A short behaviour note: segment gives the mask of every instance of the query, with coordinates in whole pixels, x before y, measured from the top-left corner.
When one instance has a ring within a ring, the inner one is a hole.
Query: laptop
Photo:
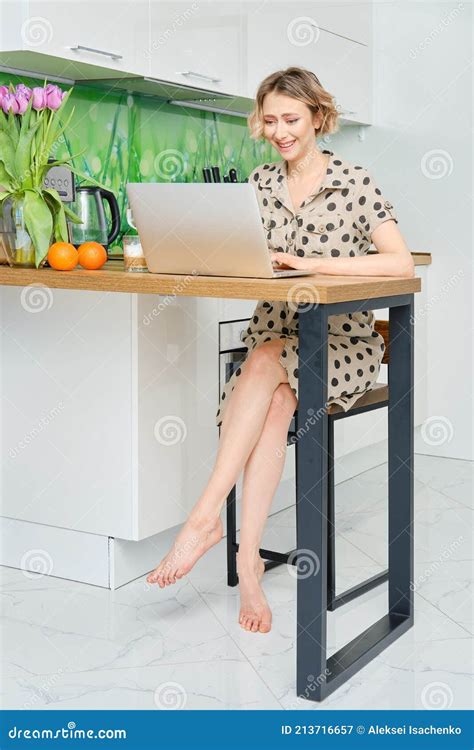
[[[313,271],[292,269],[280,270],[273,267],[254,187],[248,183],[127,183],[126,189],[135,225],[138,232],[148,269],[151,273],[170,274],[189,274],[230,277],[277,278],[292,276],[313,275]]]

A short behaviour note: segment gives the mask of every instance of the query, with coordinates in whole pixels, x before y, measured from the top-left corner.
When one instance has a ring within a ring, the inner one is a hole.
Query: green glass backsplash
[[[111,254],[121,253],[121,236],[130,230],[126,217],[127,200],[125,188],[126,182],[203,182],[202,170],[203,166],[218,165],[223,176],[232,167],[236,168],[239,181],[243,181],[256,165],[266,161],[279,159],[278,153],[264,140],[257,142],[251,140],[245,118],[238,118],[199,110],[173,106],[153,98],[79,85],[74,90],[67,104],[68,111],[74,106],[74,115],[70,125],[54,153],[58,156],[73,156],[74,163],[81,171],[98,179],[117,195],[121,213],[121,233],[116,243],[119,247],[111,248]],[[0,85],[23,82],[29,86],[42,85],[42,81],[0,73]]]

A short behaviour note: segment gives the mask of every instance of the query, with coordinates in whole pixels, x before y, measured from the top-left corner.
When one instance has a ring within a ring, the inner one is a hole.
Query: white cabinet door
[[[219,434],[215,422],[219,393],[218,311],[220,299],[148,294],[138,294],[133,301],[132,345],[133,357],[132,383],[133,403],[132,414],[134,475],[136,479],[134,488],[133,513],[135,521],[134,540],[144,539],[183,522],[206,485],[215,461]]]
[[[316,74],[325,88],[333,94],[341,111],[356,122],[371,122],[371,48],[365,40],[371,27],[370,6],[365,6],[366,23],[362,25],[355,15],[356,6],[348,6],[343,14],[337,16],[331,8],[327,9],[322,5],[295,4],[286,8],[276,3],[268,3],[258,7],[253,4],[245,4],[247,30],[247,95],[253,98],[261,81],[272,72],[291,66],[297,66],[307,68]],[[350,20],[354,15],[354,26],[351,32]],[[344,14],[344,22],[338,23]],[[347,36],[350,32],[357,36]]]
[[[217,1],[200,3],[178,2],[162,2],[158,0],[152,0],[151,7],[149,62],[149,75],[160,80],[166,80],[199,88],[230,94],[242,95],[243,89],[242,75],[243,67],[241,22],[242,18],[238,2],[221,2]]]
[[[2,16],[1,50],[19,50],[53,56],[64,61],[62,76],[73,79],[83,79],[84,73],[73,63],[86,63],[93,66],[98,66],[104,77],[116,77],[118,71],[144,73],[145,58],[143,54],[148,38],[149,0],[136,0],[132,3],[121,0],[102,0],[64,3],[57,0],[32,0],[14,4],[7,0]],[[3,17],[14,19],[14,28],[7,35]],[[25,57],[29,64],[31,58]]]

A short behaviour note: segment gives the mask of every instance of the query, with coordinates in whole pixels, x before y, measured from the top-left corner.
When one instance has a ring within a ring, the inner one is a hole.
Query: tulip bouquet
[[[62,121],[63,110],[72,90],[64,92],[58,86],[45,83],[43,87],[30,88],[21,83],[16,86],[0,86],[0,218],[3,210],[4,224],[7,210],[11,211],[16,232],[15,249],[16,263],[20,265],[35,265],[39,267],[46,258],[50,244],[55,241],[68,241],[66,217],[77,224],[82,220],[63,203],[57,191],[43,186],[44,177],[48,170],[55,165],[66,165],[78,175],[87,179],[91,178],[78,172],[68,159],[55,158],[54,154],[59,139],[70,123],[73,113],[73,109],[66,120]]]

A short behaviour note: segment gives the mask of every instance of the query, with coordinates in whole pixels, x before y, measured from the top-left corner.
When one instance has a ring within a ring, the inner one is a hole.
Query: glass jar
[[[140,239],[138,235],[129,234],[123,236],[123,247],[124,269],[126,271],[139,272],[144,272],[148,271],[146,262],[141,245]]]

